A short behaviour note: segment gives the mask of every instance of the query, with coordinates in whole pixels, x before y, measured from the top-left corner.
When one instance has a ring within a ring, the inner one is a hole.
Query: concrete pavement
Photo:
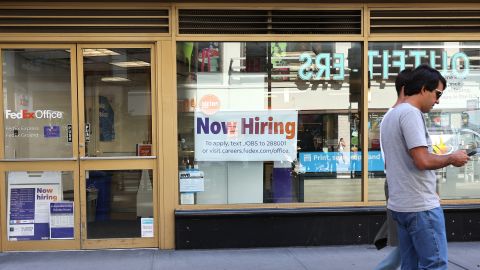
[[[301,247],[277,248],[239,249],[204,250],[166,250],[151,249],[76,251],[34,252],[14,252],[0,253],[0,270],[58,270],[62,269],[75,270],[166,270],[254,270],[323,270],[371,269],[392,250],[388,248],[378,251],[371,245],[351,246]],[[480,242],[454,242],[449,244],[449,270],[480,270]]]

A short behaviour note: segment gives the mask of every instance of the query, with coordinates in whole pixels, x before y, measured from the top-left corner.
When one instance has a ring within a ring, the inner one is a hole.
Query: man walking
[[[385,244],[394,247],[394,248],[387,257],[380,262],[373,270],[394,270],[398,268],[401,264],[400,251],[398,247],[397,226],[395,222],[392,217],[391,210],[387,209],[387,219],[384,224],[376,235],[375,240],[386,239],[387,240]],[[410,78],[412,70],[408,68],[401,71],[397,76],[395,83],[395,87],[397,94],[397,99],[395,103],[386,113],[384,117],[390,113],[396,106],[404,102],[405,99],[404,88],[406,84]],[[385,182],[385,186],[384,188],[386,198],[388,202],[388,185],[386,180]],[[377,245],[380,241],[374,243],[378,249],[384,248],[381,244]],[[382,157],[384,160],[383,148],[380,144],[382,151]]]
[[[436,191],[436,176],[434,170],[451,165],[459,167],[464,165],[468,162],[469,158],[464,150],[460,150],[448,155],[438,155],[432,154],[432,143],[423,118],[423,113],[428,113],[439,100],[446,86],[446,81],[438,71],[426,65],[421,65],[412,72],[410,79],[404,87],[405,101],[384,117],[381,127],[381,143],[383,147],[389,192],[387,208],[391,210],[393,218],[397,221],[400,253],[401,252],[402,270],[425,269],[448,269],[447,244],[443,211],[440,205],[440,199]]]

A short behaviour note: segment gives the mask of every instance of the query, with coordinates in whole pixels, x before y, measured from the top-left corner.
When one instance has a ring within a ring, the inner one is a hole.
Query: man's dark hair
[[[446,86],[446,81],[444,77],[435,69],[426,64],[422,64],[412,71],[410,79],[406,84],[404,88],[404,92],[406,96],[411,96],[417,94],[421,92],[422,88],[424,88],[428,91],[434,91],[437,87],[439,82],[442,82],[445,90]]]
[[[396,87],[397,96],[401,96],[400,95],[402,88],[403,87],[404,87],[409,80],[412,72],[412,69],[410,68],[406,68],[398,73],[398,74],[395,81],[395,89]]]

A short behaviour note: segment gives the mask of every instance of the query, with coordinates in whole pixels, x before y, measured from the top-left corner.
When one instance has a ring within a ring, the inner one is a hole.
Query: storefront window
[[[3,80],[5,140],[4,154],[6,159],[37,158],[72,158],[72,115],[71,92],[71,69],[70,52],[65,49],[2,49]]]
[[[87,171],[86,192],[86,197],[87,207],[86,211],[87,225],[87,238],[90,239],[154,237],[153,206],[153,175],[152,170],[103,170]]]
[[[359,106],[362,87],[361,62],[362,50],[360,42],[177,42],[178,152],[180,204],[282,203],[302,202],[361,201],[361,163]]]
[[[9,241],[57,240],[74,239],[74,181],[72,172],[50,171],[12,171],[6,173],[7,213],[7,236]]]
[[[85,136],[86,156],[91,157],[136,156],[152,156],[152,126],[151,93],[151,60],[150,49],[142,48],[131,48],[127,49],[117,48],[107,49],[83,49],[84,82],[85,94]]]
[[[426,126],[432,138],[435,154],[447,154],[459,149],[475,148],[480,146],[480,110],[479,106],[480,94],[480,62],[480,42],[370,42],[369,47],[369,60],[370,88],[368,105],[369,111],[369,151],[379,151],[379,125],[384,113],[396,102],[396,93],[394,84],[397,73],[405,68],[413,68],[424,63],[428,64],[440,71],[447,81],[447,89],[430,113],[426,114]],[[436,171],[439,184],[439,194],[442,199],[467,199],[480,198],[479,191],[480,166],[479,157],[473,156],[466,166],[459,168],[450,166]],[[374,165],[375,169],[371,170],[373,161],[369,158],[369,200],[385,200],[383,188],[385,179],[384,171],[380,166]]]

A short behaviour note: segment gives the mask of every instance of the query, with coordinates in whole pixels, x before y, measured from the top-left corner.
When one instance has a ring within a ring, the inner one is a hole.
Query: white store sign
[[[292,161],[296,159],[297,149],[297,132],[298,112],[291,110],[273,111],[222,111],[218,112],[213,115],[206,115],[196,110],[195,115],[195,160],[200,161]]]

